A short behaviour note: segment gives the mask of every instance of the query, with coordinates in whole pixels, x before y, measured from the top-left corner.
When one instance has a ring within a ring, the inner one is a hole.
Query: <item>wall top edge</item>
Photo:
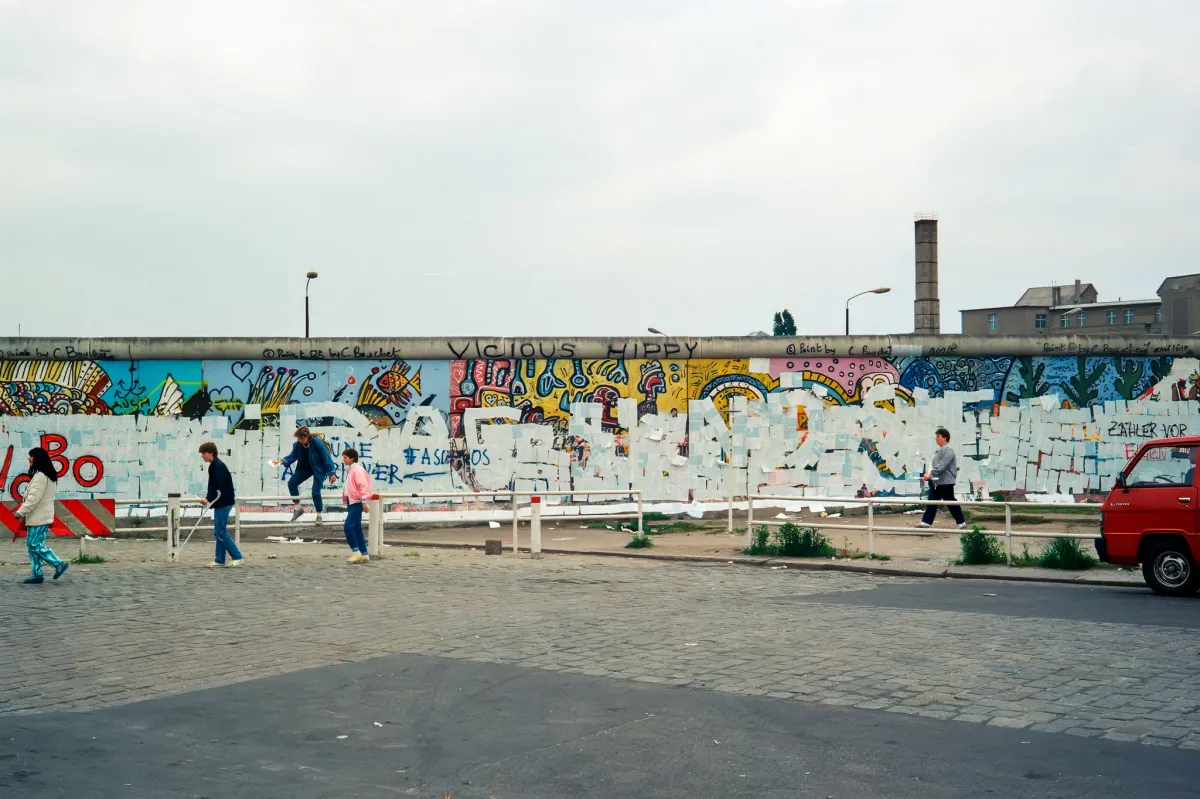
[[[315,338],[0,338],[0,360],[273,360],[277,359],[350,360],[425,360],[586,358],[639,359],[844,357],[904,357],[1081,356],[1196,357],[1200,352],[1200,338],[1157,336],[1021,336],[897,335],[893,336],[716,337],[493,337]]]

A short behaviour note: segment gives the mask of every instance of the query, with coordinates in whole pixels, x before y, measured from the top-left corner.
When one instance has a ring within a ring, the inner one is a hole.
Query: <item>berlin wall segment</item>
[[[288,474],[268,464],[287,448],[296,425],[306,424],[324,433],[335,451],[354,445],[380,488],[401,491],[641,489],[649,500],[718,499],[752,490],[801,495],[917,494],[935,427],[947,426],[960,459],[960,490],[1080,493],[1106,490],[1132,450],[1146,437],[1200,431],[1200,368],[1190,340],[1160,338],[988,339],[900,336],[835,338],[496,338],[337,340],[178,339],[0,340],[0,488],[6,500],[21,496],[24,449],[45,445],[66,465],[59,488],[63,497],[155,498],[203,489],[204,474],[195,449],[203,440],[216,440],[245,493],[283,493]]]

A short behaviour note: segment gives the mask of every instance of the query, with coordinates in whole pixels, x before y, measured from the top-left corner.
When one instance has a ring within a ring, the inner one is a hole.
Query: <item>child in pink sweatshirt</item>
[[[368,551],[362,526],[362,518],[366,504],[373,497],[370,477],[366,470],[360,463],[357,451],[347,447],[342,453],[342,460],[348,468],[343,481],[343,502],[347,508],[344,532],[352,553],[347,563],[369,563]]]

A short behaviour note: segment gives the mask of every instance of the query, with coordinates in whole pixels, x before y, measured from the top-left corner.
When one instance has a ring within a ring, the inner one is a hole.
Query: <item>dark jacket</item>
[[[304,447],[298,440],[294,443],[291,453],[281,460],[286,467],[295,464],[307,464],[316,479],[323,480],[336,472],[337,467],[328,449],[321,440],[314,436],[309,438],[309,447]]]
[[[212,508],[219,508],[232,506],[235,501],[235,495],[234,486],[231,474],[227,466],[218,458],[214,458],[209,467],[209,479],[207,497],[206,497]],[[219,500],[216,492],[220,492]]]

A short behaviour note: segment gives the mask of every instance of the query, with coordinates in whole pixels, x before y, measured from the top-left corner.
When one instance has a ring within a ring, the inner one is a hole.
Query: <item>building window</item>
[[[1084,327],[1086,324],[1087,316],[1086,312],[1080,311],[1077,315],[1077,323],[1078,327]]]
[[[998,321],[997,314],[993,313],[989,313],[987,319],[988,329],[993,331],[998,329]]]
[[[1070,328],[1070,318],[1069,314],[1060,314],[1060,327],[1065,328]]]
[[[1155,308],[1155,322],[1161,324],[1161,306]]]
[[[1117,312],[1115,310],[1111,310],[1107,312],[1107,321],[1109,325],[1116,325],[1118,316]]]
[[[1128,325],[1133,324],[1134,320],[1134,313],[1132,309],[1126,309],[1124,312],[1124,324]]]
[[[1047,326],[1047,315],[1039,313],[1035,315],[1035,328],[1040,329],[1045,329]]]

